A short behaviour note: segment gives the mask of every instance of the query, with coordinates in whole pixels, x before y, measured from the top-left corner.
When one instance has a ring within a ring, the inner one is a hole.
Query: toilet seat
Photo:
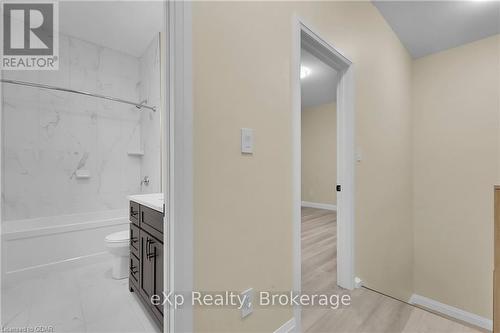
[[[105,237],[105,241],[108,243],[128,243],[130,240],[130,230],[128,229],[126,230],[125,230],[113,233]]]

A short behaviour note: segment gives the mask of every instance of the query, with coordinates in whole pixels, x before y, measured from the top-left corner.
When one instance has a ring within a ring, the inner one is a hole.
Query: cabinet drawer
[[[132,223],[130,225],[130,251],[138,257],[139,257],[140,236],[138,227]]]
[[[139,283],[139,275],[140,265],[139,260],[132,252],[130,255],[130,262],[129,266],[130,272],[130,280],[132,280],[137,286]]]
[[[153,209],[144,206],[140,206],[141,213],[140,216],[140,223],[142,228],[149,229],[143,225],[145,224],[150,227],[161,233],[163,233],[163,213],[161,213]]]
[[[130,222],[134,223],[138,225],[139,225],[139,217],[140,205],[136,203],[131,201],[130,204],[129,214],[129,218]]]

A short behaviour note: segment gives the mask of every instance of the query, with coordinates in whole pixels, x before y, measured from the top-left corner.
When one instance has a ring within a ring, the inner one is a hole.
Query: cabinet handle
[[[146,258],[149,258],[149,253],[150,247],[149,245],[150,241],[149,236],[146,241]]]
[[[137,213],[139,212],[134,212],[133,207],[130,207],[130,214],[133,218],[134,217],[139,214]]]
[[[147,256],[147,258],[150,262],[155,256],[156,258],[156,253],[153,254],[151,252],[151,245],[155,243],[153,239],[149,239],[149,242]],[[155,251],[156,252],[156,248]]]
[[[156,253],[156,248],[154,248],[154,251],[151,255],[151,252],[148,256],[148,259],[151,261],[153,259],[157,256]]]
[[[130,263],[130,271],[132,275],[134,275],[138,272],[137,267],[133,264],[133,260],[131,258]]]

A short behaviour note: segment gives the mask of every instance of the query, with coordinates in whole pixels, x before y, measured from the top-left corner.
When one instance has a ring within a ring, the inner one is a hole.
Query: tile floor
[[[160,332],[159,328],[147,315],[142,305],[134,293],[129,292],[128,285],[128,279],[116,280],[111,278],[111,262],[107,260],[99,263],[92,264],[69,270],[49,273],[13,284],[1,291],[1,301],[2,327],[10,328],[14,327],[53,326],[55,332]]]

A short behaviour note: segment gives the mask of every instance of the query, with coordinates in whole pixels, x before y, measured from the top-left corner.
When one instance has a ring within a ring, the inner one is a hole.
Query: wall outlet
[[[356,159],[356,162],[361,162],[362,160],[362,154],[360,150],[358,150],[355,155]]]
[[[249,288],[241,293],[240,295],[241,299],[243,299],[241,310],[241,318],[245,318],[253,312],[253,308],[254,294],[253,288]]]

